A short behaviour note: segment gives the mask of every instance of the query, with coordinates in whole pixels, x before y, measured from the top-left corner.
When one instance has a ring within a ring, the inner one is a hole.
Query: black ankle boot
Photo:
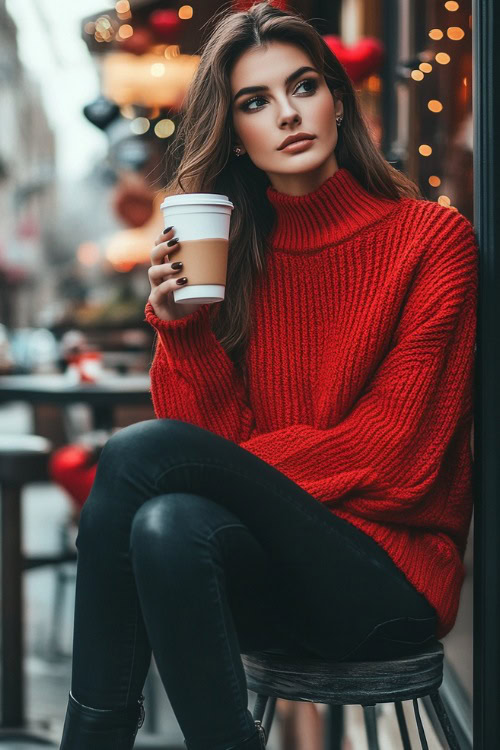
[[[70,690],[61,743],[60,750],[108,750],[112,747],[116,750],[132,750],[138,730],[143,725],[145,713],[143,705],[144,698],[142,694],[135,707],[117,710],[105,710],[88,707],[80,703],[75,699]]]
[[[254,720],[256,731],[251,737],[239,744],[227,748],[226,750],[265,750],[267,741],[266,733],[264,728],[259,720]],[[183,744],[187,746],[185,740]]]

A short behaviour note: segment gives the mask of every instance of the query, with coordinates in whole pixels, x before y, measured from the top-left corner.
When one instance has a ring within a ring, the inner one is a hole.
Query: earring
[[[238,157],[242,155],[243,151],[242,150],[239,146],[237,146],[233,148],[234,153],[238,156]]]
[[[337,126],[340,126],[342,122],[343,118],[343,116],[337,116],[336,119]]]

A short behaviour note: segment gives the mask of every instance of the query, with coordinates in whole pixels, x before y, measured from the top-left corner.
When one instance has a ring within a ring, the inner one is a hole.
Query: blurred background
[[[159,206],[166,181],[164,152],[175,142],[183,98],[197,66],[207,23],[222,4],[216,0],[192,2],[144,0],[0,0],[0,437],[19,440],[20,450],[31,450],[22,440],[33,433],[49,441],[39,449],[52,457],[48,477],[26,470],[18,512],[3,521],[4,533],[20,524],[18,565],[24,591],[11,634],[3,642],[3,668],[9,666],[10,683],[3,675],[3,728],[19,726],[41,728],[52,738],[60,736],[70,682],[75,536],[92,466],[110,432],[129,423],[154,417],[148,391],[148,370],[152,359],[153,331],[144,321],[150,248],[163,227]],[[429,199],[458,210],[473,222],[472,41],[472,0],[283,0],[275,4],[298,11],[317,28],[352,78],[374,138],[387,160],[410,176]],[[466,562],[467,575],[457,625],[445,641],[448,658],[444,680],[449,704],[466,740],[472,732],[472,531]],[[143,734],[162,741],[154,747],[182,746],[182,738],[153,665],[147,683],[149,708]],[[287,707],[282,706],[282,733],[277,722],[268,746],[304,750],[319,747],[310,728],[322,720],[322,710],[305,720],[306,733],[286,726]],[[366,741],[356,707],[348,707],[346,747],[364,749]],[[383,748],[396,747],[397,726],[391,716],[381,716]],[[442,747],[426,717],[430,747]],[[20,747],[5,730],[0,743]],[[6,644],[13,643],[12,662],[6,662]]]

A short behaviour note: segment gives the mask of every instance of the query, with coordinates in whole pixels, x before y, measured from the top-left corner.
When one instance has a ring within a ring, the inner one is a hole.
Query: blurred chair
[[[24,714],[24,647],[23,572],[46,565],[55,565],[77,556],[72,554],[54,555],[24,555],[22,545],[22,492],[27,483],[48,481],[48,462],[52,447],[49,441],[40,436],[20,434],[1,434],[0,439],[0,488],[1,510],[1,578],[2,586],[1,619],[2,632],[1,673],[2,688],[1,703],[2,710],[0,739],[26,739],[48,744],[48,740],[28,728]]]

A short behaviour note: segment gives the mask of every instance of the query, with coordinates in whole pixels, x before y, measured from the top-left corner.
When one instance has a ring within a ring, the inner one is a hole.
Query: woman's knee
[[[195,425],[174,419],[153,419],[139,422],[123,428],[111,436],[105,445],[99,459],[99,463],[108,468],[123,468],[130,465],[141,466],[147,463],[164,461],[166,456],[177,455],[183,455],[189,453],[194,437],[194,432],[199,429]]]
[[[155,497],[145,502],[136,513],[132,523],[130,537],[130,550],[134,555],[139,551],[148,551],[159,547],[164,553],[178,558],[182,553],[191,556],[192,552],[186,552],[206,543],[217,530],[224,526],[241,523],[234,514],[208,498],[191,493],[176,492]]]

